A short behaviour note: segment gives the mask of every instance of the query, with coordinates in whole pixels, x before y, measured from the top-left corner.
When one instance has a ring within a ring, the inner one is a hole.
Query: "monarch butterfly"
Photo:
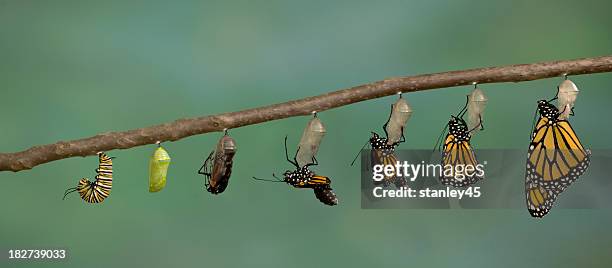
[[[216,147],[216,149],[211,152],[197,173],[205,176],[205,184],[207,191],[213,194],[219,194],[225,191],[228,185],[232,170],[233,162],[233,158],[237,150],[236,144],[234,139],[229,136],[228,135],[226,130],[224,136],[219,141]]]
[[[527,156],[525,186],[527,206],[530,213],[533,217],[544,217],[552,207],[557,196],[582,175],[588,168],[590,161],[590,150],[584,148],[569,122],[565,119],[558,118],[565,112],[561,112],[551,102],[554,98],[550,101],[544,100],[538,101],[538,107],[536,113],[540,116],[533,129],[532,136]]]
[[[371,166],[378,165],[396,165],[398,160],[395,154],[395,148],[401,143],[405,142],[405,137],[403,133],[403,127],[400,127],[401,132],[400,139],[395,142],[390,142],[388,138],[389,136],[387,131],[387,127],[394,113],[393,105],[389,118],[383,127],[386,137],[382,137],[375,132],[371,132],[372,135],[368,141],[364,145],[352,162],[351,165],[352,166],[365,147],[369,144],[371,148],[371,157],[372,161]],[[406,181],[403,177],[397,176],[395,173],[390,176],[384,175],[385,177],[379,182],[375,181],[374,184],[377,185],[382,184],[386,187],[392,183],[398,188],[406,186]]]
[[[253,179],[258,180],[276,182],[284,182],[296,188],[304,188],[313,189],[316,198],[320,200],[324,204],[332,206],[338,204],[338,200],[331,186],[331,180],[329,177],[318,175],[309,169],[309,167],[318,165],[318,162],[314,156],[312,158],[312,162],[300,167],[296,158],[300,149],[299,147],[293,160],[289,159],[287,147],[287,137],[285,137],[285,150],[286,160],[294,166],[295,170],[288,170],[283,173],[283,179],[278,178],[274,173],[273,176],[277,180],[258,179],[260,178],[253,177]]]
[[[113,172],[112,167],[112,159],[115,157],[109,157],[103,152],[98,152],[99,160],[99,166],[96,170],[97,175],[95,181],[92,182],[85,178],[80,179],[77,186],[66,190],[63,199],[65,199],[68,194],[77,191],[83,200],[89,203],[99,203],[104,201],[109,196],[112,186],[112,176]]]
[[[473,184],[484,178],[482,174],[475,173],[471,174],[462,174],[462,180],[456,171],[458,166],[463,165],[463,167],[471,166],[475,168],[478,164],[474,151],[470,143],[471,137],[470,133],[479,127],[483,131],[482,119],[475,128],[469,129],[466,122],[463,118],[465,114],[468,103],[467,103],[460,112],[456,116],[452,115],[443,132],[448,128],[448,132],[444,140],[442,152],[442,159],[441,163],[445,170],[451,170],[451,173],[443,172],[440,177],[440,183],[444,185],[448,185],[456,187],[465,187]]]

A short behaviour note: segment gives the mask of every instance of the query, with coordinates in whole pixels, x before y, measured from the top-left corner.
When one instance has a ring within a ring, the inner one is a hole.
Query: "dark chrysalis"
[[[233,163],[233,158],[237,150],[236,144],[234,139],[229,136],[228,135],[226,130],[224,135],[218,142],[215,150],[211,152],[198,172],[200,174],[205,175],[205,184],[207,191],[213,194],[219,194],[225,191],[228,185],[231,174]]]
[[[316,198],[323,203],[330,206],[338,205],[338,199],[333,191],[331,187],[331,180],[329,177],[318,175],[309,169],[309,167],[318,165],[318,162],[314,156],[312,157],[312,161],[309,163],[300,167],[296,158],[300,149],[299,147],[293,160],[289,159],[287,147],[287,137],[285,137],[285,153],[287,161],[292,164],[295,168],[293,171],[289,170],[285,171],[283,175],[283,179],[278,178],[275,174],[273,174],[274,180],[262,179],[252,177],[257,180],[276,182],[284,182],[296,188],[305,189],[313,189]]]

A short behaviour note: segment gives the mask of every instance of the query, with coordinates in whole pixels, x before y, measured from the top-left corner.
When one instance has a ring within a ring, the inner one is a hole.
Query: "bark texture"
[[[70,157],[95,155],[98,151],[107,151],[115,149],[124,149],[167,141],[175,141],[190,136],[229,129],[296,116],[309,115],[314,111],[322,111],[371,99],[387,96],[401,92],[409,92],[466,85],[476,82],[480,84],[490,83],[527,81],[567,75],[575,75],[606,72],[612,72],[612,56],[599,57],[562,61],[556,61],[483,68],[392,78],[320,95],[252,109],[194,118],[180,119],[173,122],[142,128],[119,132],[106,132],[87,138],[31,147],[24,151],[12,153],[0,153],[0,171],[18,171],[30,169],[38,165]]]

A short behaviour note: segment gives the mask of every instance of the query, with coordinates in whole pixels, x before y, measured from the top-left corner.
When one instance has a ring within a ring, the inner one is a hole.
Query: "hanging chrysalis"
[[[558,98],[558,108],[561,112],[558,118],[562,120],[567,119],[569,115],[573,115],[573,109],[579,90],[575,84],[570,80],[566,78],[559,86],[557,98]]]
[[[401,93],[399,98],[392,106],[391,113],[389,119],[384,128],[387,134],[387,144],[390,145],[395,143],[399,141],[403,136],[406,125],[413,112],[412,108],[404,98],[403,99]]]
[[[198,172],[200,174],[205,175],[205,184],[207,191],[213,194],[218,194],[224,192],[228,185],[232,170],[233,162],[233,158],[237,150],[235,140],[228,135],[227,130],[225,130],[225,134],[218,142],[215,150],[211,152]]]
[[[149,192],[156,192],[160,191],[165,187],[167,178],[167,173],[171,160],[171,159],[167,151],[163,148],[159,142],[157,142],[158,147],[150,158],[149,165]]]
[[[468,128],[471,132],[472,136],[478,132],[478,131],[483,129],[482,120],[484,110],[485,110],[488,99],[485,95],[483,91],[476,87],[476,84],[474,84],[474,88],[468,97],[469,101],[467,109],[468,119]]]
[[[303,166],[312,162],[313,157],[315,156],[318,150],[322,140],[326,132],[326,130],[320,119],[317,117],[317,113],[313,112],[314,116],[308,123],[304,131],[298,146],[299,149],[296,158],[299,166]]]

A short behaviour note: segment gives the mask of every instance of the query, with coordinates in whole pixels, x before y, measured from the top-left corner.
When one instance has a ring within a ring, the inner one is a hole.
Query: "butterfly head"
[[[559,115],[559,111],[557,107],[556,107],[548,101],[546,100],[539,100],[538,103],[538,111],[541,116],[550,119],[556,119]]]
[[[370,143],[373,149],[379,149],[383,147],[387,144],[387,139],[379,136],[377,133],[373,132],[372,131],[372,136],[370,139]]]

